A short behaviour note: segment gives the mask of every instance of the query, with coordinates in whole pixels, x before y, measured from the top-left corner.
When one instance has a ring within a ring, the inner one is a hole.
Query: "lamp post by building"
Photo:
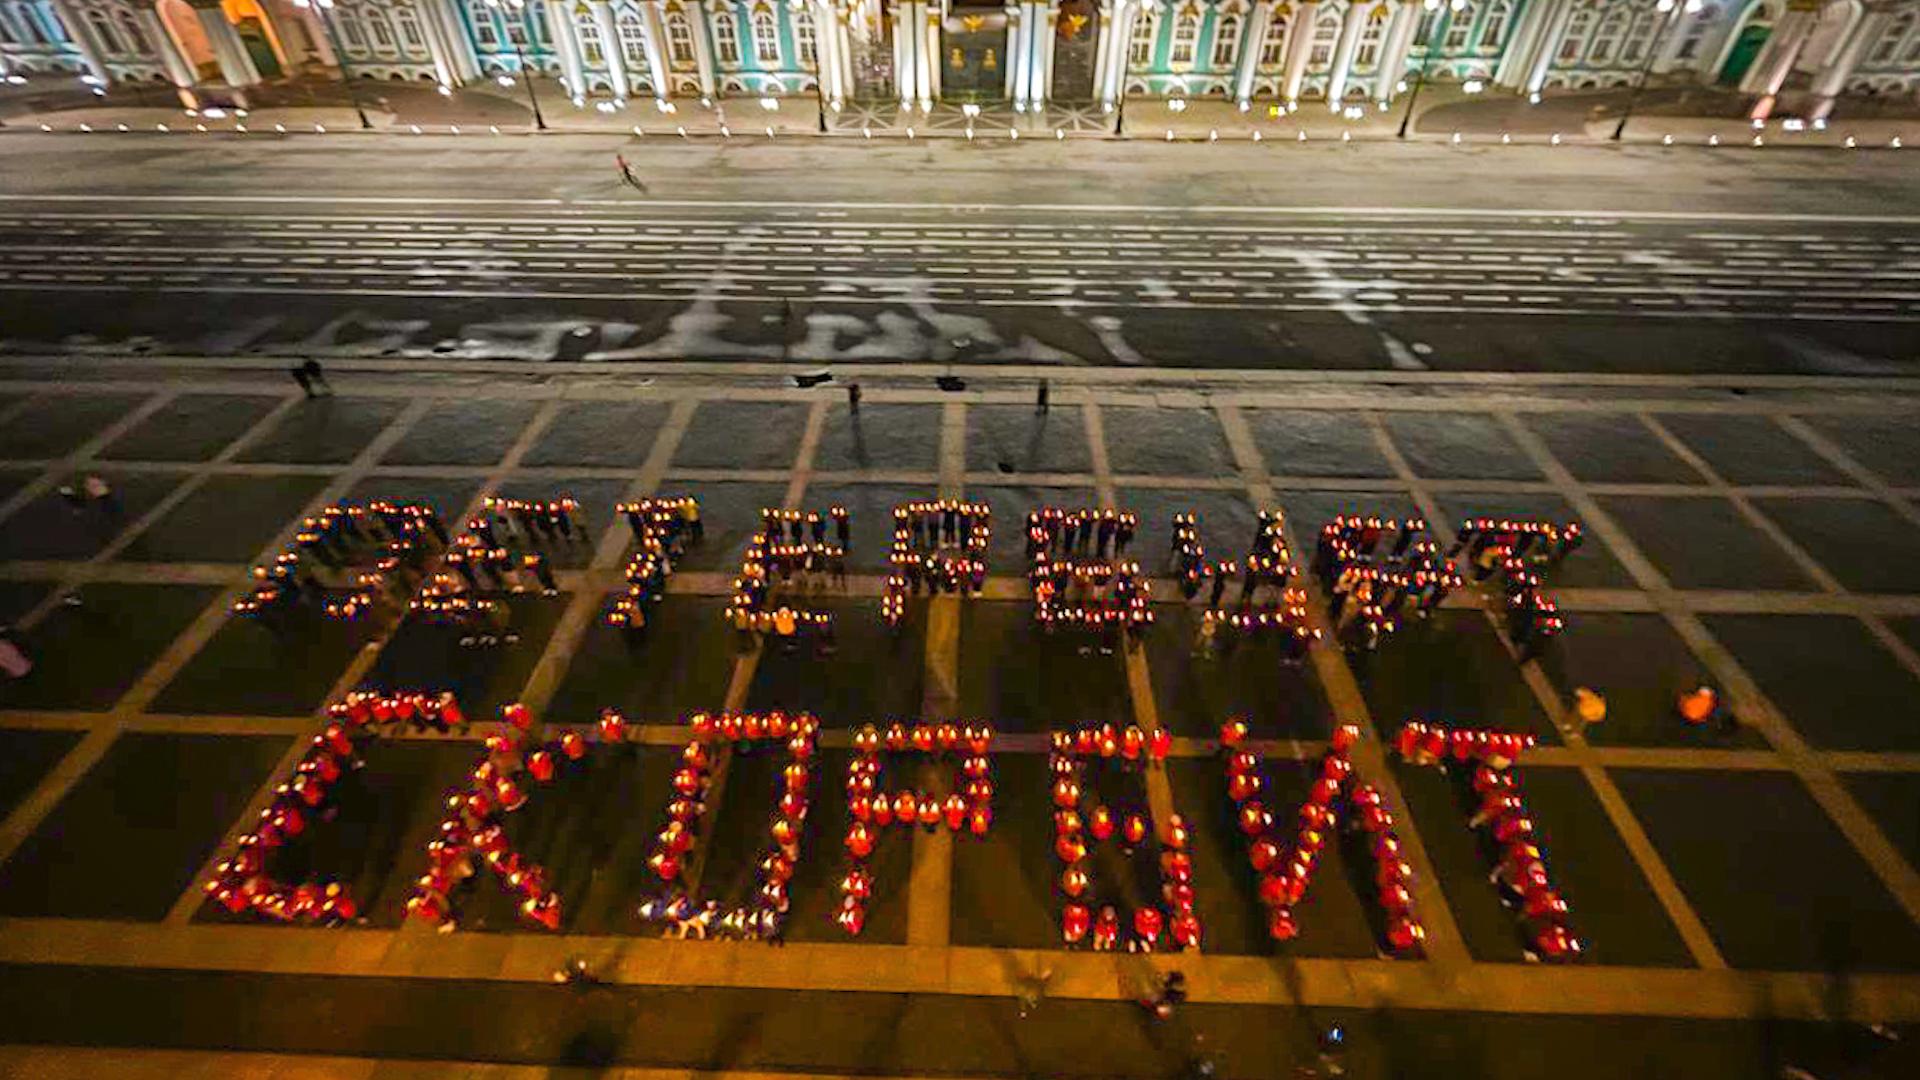
[[[1403,139],[1407,137],[1417,101],[1424,84],[1437,39],[1441,38],[1445,24],[1450,20],[1448,16],[1436,17],[1429,31],[1406,111],[1398,129],[1397,138]],[[1431,14],[1440,9],[1442,0],[1423,0],[1423,10]],[[1463,6],[1466,0],[1453,0],[1448,12]]]
[[[1618,123],[1611,136],[1612,141],[1621,141],[1638,99],[1648,82],[1652,65],[1659,54],[1668,34],[1689,15],[1698,10],[1703,0],[1685,0],[1679,13],[1675,13],[1676,0],[1657,0],[1655,11],[1666,21],[1656,32],[1649,43],[1647,53]]]
[[[1121,76],[1119,80],[1115,135],[1124,137],[1124,123],[1132,63],[1131,57],[1133,42],[1138,29],[1131,21],[1121,28],[1127,32],[1125,38],[1116,42],[1116,46],[1121,50]],[[1135,19],[1147,19],[1146,4],[1136,4]],[[1153,43],[1149,38],[1148,49],[1148,63],[1151,64]]]
[[[347,56],[331,15],[335,0],[294,0],[296,6],[313,8],[320,23],[328,38],[350,100],[356,112],[362,129],[369,130],[373,127],[359,99],[350,69]]]
[[[537,130],[546,131],[548,127],[539,105],[531,79],[529,63],[519,37],[512,32],[513,28],[508,26],[507,39],[512,46],[517,57],[519,77],[523,83],[535,121]],[[504,0],[514,17],[522,17],[521,36],[525,34],[523,11],[525,0]],[[499,7],[502,0],[487,0],[489,6]]]

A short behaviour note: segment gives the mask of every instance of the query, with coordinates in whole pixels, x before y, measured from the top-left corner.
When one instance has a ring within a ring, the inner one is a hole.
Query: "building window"
[[[1174,25],[1170,46],[1169,63],[1177,65],[1190,65],[1194,61],[1199,30],[1199,16],[1190,10],[1177,16]]]
[[[726,64],[738,64],[740,60],[740,49],[736,21],[734,15],[723,13],[714,16],[713,23],[716,51],[719,62]]]
[[[1362,69],[1371,69],[1377,64],[1383,36],[1388,20],[1383,17],[1374,17],[1370,15],[1363,29],[1355,56],[1355,66]]]
[[[1412,45],[1425,48],[1430,45],[1434,28],[1439,16],[1438,10],[1422,12],[1412,40]]]
[[[1619,40],[1626,27],[1627,12],[1617,9],[1604,18],[1595,34],[1593,43],[1588,53],[1590,63],[1598,65],[1610,63],[1614,57]]]
[[[551,33],[546,4],[540,0],[535,0],[527,9],[525,29],[531,42],[537,46],[545,47],[550,44]]]
[[[617,20],[617,25],[621,54],[628,64],[636,69],[645,67],[647,62],[645,36],[643,27],[638,17],[631,10],[622,11]]]
[[[339,11],[335,17],[341,34],[347,45],[356,50],[365,50],[366,37],[358,15]]]
[[[1491,50],[1499,48],[1506,24],[1510,20],[1511,8],[1505,0],[1501,0],[1490,7],[1482,20],[1475,46],[1481,50]]]
[[[666,20],[669,55],[673,64],[677,66],[690,65],[694,63],[694,48],[690,22],[683,12],[675,11],[668,14]]]
[[[598,67],[605,64],[604,43],[597,20],[591,12],[583,7],[576,20],[577,32],[580,40],[583,59],[587,65]]]
[[[1224,16],[1215,30],[1212,54],[1212,66],[1216,68],[1231,68],[1238,56],[1242,29],[1242,20],[1237,16]]]
[[[796,48],[801,66],[805,68],[817,68],[817,42],[814,23],[811,14],[804,9],[793,15],[793,29]]]
[[[383,12],[375,9],[366,12],[365,16],[372,39],[377,48],[388,50],[395,50],[395,40],[392,28]]]
[[[469,17],[473,30],[476,44],[486,48],[497,48],[499,44],[498,34],[492,13],[485,3],[476,0],[468,6]]]
[[[142,55],[154,55],[154,49],[144,30],[139,24],[137,17],[130,13],[122,13],[120,20],[121,28],[130,44],[132,52]]]
[[[1262,40],[1260,60],[1260,66],[1269,68],[1279,66],[1284,62],[1288,33],[1289,19],[1276,14],[1269,23]]]
[[[425,43],[419,23],[413,10],[408,8],[400,8],[394,11],[401,41],[409,50],[417,53],[425,50]]]
[[[1314,30],[1308,62],[1310,67],[1324,67],[1329,64],[1341,30],[1341,18],[1329,10],[1317,20]]]
[[[1469,4],[1452,13],[1443,48],[1448,54],[1456,54],[1465,50],[1473,27],[1475,8]]]
[[[1593,16],[1591,10],[1583,9],[1575,12],[1569,22],[1561,43],[1557,56],[1558,61],[1565,63],[1575,62],[1581,57],[1585,50],[1588,37],[1592,30]]]
[[[752,15],[752,29],[756,61],[762,68],[778,68],[781,63],[781,57],[778,27],[772,14],[764,9]]]
[[[98,9],[90,9],[86,17],[106,54],[117,55],[125,52],[125,47],[114,30],[105,12]]]
[[[1143,11],[1136,15],[1129,48],[1129,64],[1137,66],[1151,63],[1157,27],[1153,17]]]

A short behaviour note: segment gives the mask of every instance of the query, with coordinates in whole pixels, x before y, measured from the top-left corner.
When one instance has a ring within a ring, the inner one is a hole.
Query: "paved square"
[[[324,477],[283,475],[279,476],[213,476],[178,503],[166,515],[131,539],[121,557],[131,561],[205,563],[251,563],[284,529],[297,524],[298,512],[318,496],[328,483]]]
[[[637,468],[645,461],[666,418],[667,407],[655,401],[586,401],[563,404],[521,462],[529,466],[575,465]]]
[[[1708,628],[1737,658],[1800,733],[1821,748],[1861,750],[1920,750],[1920,710],[1915,709],[1920,680],[1899,664],[1857,619],[1834,616],[1775,616],[1717,615],[1705,617]]]
[[[1576,478],[1585,482],[1697,484],[1705,480],[1696,470],[1675,454],[1632,413],[1568,412],[1537,414],[1526,421]]]
[[[329,395],[301,402],[274,426],[243,449],[237,458],[244,462],[319,464],[342,464],[352,460],[401,413],[407,403],[399,400],[342,398]]]
[[[156,712],[183,714],[305,716],[324,704],[328,693],[365,640],[364,628],[302,609],[284,622],[232,615],[159,694],[150,707]]]
[[[673,461],[675,469],[787,469],[793,465],[807,420],[807,408],[803,405],[766,402],[710,402],[701,404],[681,441]]]
[[[1913,970],[1920,967],[1920,934],[1790,774],[1647,770],[1610,770],[1729,962],[1737,967],[1801,970]]]
[[[1584,736],[1596,745],[1700,747],[1732,746],[1761,747],[1766,741],[1750,727],[1693,726],[1678,716],[1678,695],[1713,680],[1707,668],[1691,652],[1663,616],[1652,614],[1596,613],[1579,614],[1577,631],[1565,634],[1543,663],[1556,685],[1569,692],[1576,687],[1597,688],[1607,697],[1608,711],[1603,722],[1584,727]]]
[[[1394,475],[1363,414],[1335,411],[1252,409],[1245,411],[1246,422],[1270,474],[1280,477],[1390,477]]]
[[[243,738],[129,733],[119,737],[96,766],[59,803],[41,826],[6,863],[6,873],[0,876],[0,913],[13,917],[109,918],[152,921],[165,916],[287,747],[286,738]]]
[[[1029,406],[986,405],[968,407],[966,464],[970,472],[994,472],[1009,476],[1020,474],[1087,474],[1093,469],[1081,408],[1060,405],[1042,414]]]
[[[1853,591],[1911,593],[1920,592],[1920,540],[1913,525],[1882,502],[1866,499],[1792,499],[1764,498],[1755,500],[1756,505],[1843,586]]]
[[[0,728],[0,819],[10,814],[42,780],[46,775],[81,739],[80,732]]]
[[[936,405],[863,404],[858,413],[852,413],[844,403],[830,404],[813,463],[815,471],[838,472],[861,471],[933,471],[938,467],[943,409]]]
[[[1102,410],[1102,422],[1107,432],[1107,447],[1112,470],[1118,474],[1145,474],[1190,476],[1211,476],[1229,473],[1232,459],[1213,411],[1199,408],[1157,407],[1109,407]]]
[[[1908,486],[1920,485],[1920,423],[1911,415],[1864,413],[1839,415],[1813,415],[1805,417],[1809,425],[1846,451],[1852,458],[1889,484]]]
[[[1852,485],[1847,476],[1783,428],[1774,417],[1763,415],[1697,413],[1676,413],[1659,416],[1658,420],[1729,483],[1740,485]]]
[[[25,677],[0,683],[0,708],[106,710],[122,697],[168,645],[217,596],[217,590],[202,586],[93,583],[76,590],[76,604],[58,606],[34,628],[28,644],[35,666]]]
[[[176,397],[105,447],[98,456],[112,460],[168,462],[208,462],[266,417],[282,399],[265,396],[225,394],[189,394]]]
[[[1474,414],[1393,412],[1379,417],[1390,437],[1417,476],[1428,478],[1536,479],[1540,474],[1518,446],[1493,418]]]
[[[519,438],[540,407],[538,402],[523,400],[477,400],[437,405],[420,418],[381,459],[385,465],[451,465],[484,466],[498,464]]]
[[[1598,501],[1676,588],[1805,590],[1813,587],[1809,578],[1780,547],[1740,514],[1731,501],[1713,497],[1649,497],[1601,496]]]
[[[140,394],[41,394],[0,428],[0,458],[15,459],[58,458],[71,453],[145,400]]]
[[[90,558],[108,546],[131,524],[153,508],[185,480],[180,475],[103,470],[97,473],[73,474],[60,478],[59,486],[42,494],[0,523],[0,558],[24,560],[70,560]],[[112,494],[106,501],[91,501],[84,496],[86,476],[97,476],[110,486]],[[70,487],[82,502],[77,505],[59,493],[58,487]]]

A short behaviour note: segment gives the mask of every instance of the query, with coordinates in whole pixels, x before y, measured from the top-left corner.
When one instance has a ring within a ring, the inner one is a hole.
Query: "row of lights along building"
[[[817,96],[828,109],[854,101],[892,100],[922,110],[937,102],[1004,103],[1025,112],[1055,101],[1117,106],[1125,97],[1226,99],[1248,108],[1316,102],[1337,110],[1390,104],[1415,79],[1456,82],[1468,90],[1530,95],[1656,81],[1724,86],[1754,95],[1759,118],[1782,106],[1819,118],[1841,94],[1905,95],[1920,87],[1920,0],[864,0],[0,0],[0,74],[16,85],[48,74],[77,76],[98,88],[129,82],[171,83],[192,104],[295,75],[348,73],[356,79],[426,81],[448,89],[493,80],[506,85],[526,69],[560,80],[576,104],[638,102],[669,110],[674,98]]]

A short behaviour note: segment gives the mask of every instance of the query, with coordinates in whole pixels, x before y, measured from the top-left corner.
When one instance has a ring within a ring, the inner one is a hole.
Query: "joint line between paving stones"
[[[1910,917],[1920,923],[1920,873],[1914,870],[1828,766],[1770,700],[1727,648],[1719,642],[1695,613],[1679,605],[1664,578],[1632,541],[1549,450],[1509,412],[1495,416],[1548,477],[1562,484],[1567,499],[1591,531],[1603,538],[1642,588],[1663,593],[1661,609],[1676,632],[1734,700],[1736,714],[1757,729],[1793,771]]]
[[[1567,755],[1571,757],[1681,938],[1697,966],[1710,970],[1725,969],[1728,965],[1709,932],[1615,784],[1591,757],[1583,734],[1568,721],[1563,697],[1536,660],[1521,661],[1498,616],[1478,589],[1470,591],[1505,654],[1514,660],[1521,678],[1561,736]],[[1434,498],[1396,444],[1378,414],[1369,412],[1367,418],[1377,444],[1396,475],[1403,481],[1433,534],[1449,546],[1457,537]],[[1540,441],[1530,441],[1532,434],[1514,420],[1508,425],[1510,432],[1548,478],[1564,483],[1577,482]]]
[[[153,393],[149,387],[141,391],[150,395],[119,418],[63,456],[47,460],[39,475],[5,500],[0,502],[0,523],[54,487],[60,477],[92,461],[96,454],[180,395],[178,389]],[[28,399],[27,405],[38,400],[37,396]]]
[[[1344,653],[1330,635],[1312,643],[1308,652],[1332,712],[1331,723],[1351,722],[1375,735],[1356,744],[1352,755],[1357,772],[1370,779],[1402,826],[1396,831],[1408,861],[1414,868],[1413,890],[1421,919],[1428,932],[1427,956],[1436,969],[1451,972],[1476,966],[1439,883],[1438,875],[1408,804],[1382,750],[1379,729]],[[1266,466],[1240,408],[1217,401],[1213,408],[1255,508],[1277,507]],[[1309,595],[1308,612],[1314,624],[1324,632],[1333,629],[1325,624],[1325,600],[1311,575],[1302,575],[1300,582]],[[1303,539],[1282,515],[1281,524],[1290,546],[1299,553]]]

